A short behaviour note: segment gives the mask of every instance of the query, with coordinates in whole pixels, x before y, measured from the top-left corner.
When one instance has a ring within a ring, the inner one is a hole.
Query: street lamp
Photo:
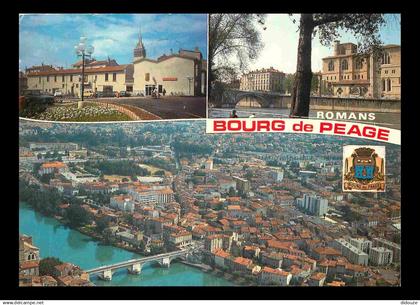
[[[90,58],[92,54],[94,51],[94,47],[86,44],[87,38],[85,37],[81,37],[79,43],[74,47],[77,55],[82,57],[82,73],[81,92],[81,96],[82,102],[84,99],[84,75],[85,61],[85,57],[86,57]]]
[[[194,78],[190,76],[187,77],[187,78],[189,86],[189,93],[191,96],[191,82]]]

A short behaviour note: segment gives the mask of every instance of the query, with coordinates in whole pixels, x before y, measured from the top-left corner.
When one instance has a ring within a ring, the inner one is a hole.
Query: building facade
[[[267,69],[258,69],[250,72],[246,74],[242,75],[239,89],[245,91],[254,91],[277,92],[284,92],[284,84],[285,74],[271,67]]]
[[[392,263],[393,259],[393,254],[392,250],[387,249],[383,247],[372,247],[369,256],[370,263],[373,265],[379,266],[384,265],[388,265]]]
[[[108,58],[107,60],[85,59],[85,68],[84,87],[85,91],[111,93],[125,91],[150,96],[156,87],[160,94],[183,96],[205,96],[207,92],[207,62],[198,48],[191,50],[180,49],[178,53],[164,54],[155,60],[148,57],[140,34],[133,52],[133,63],[120,65],[113,59]],[[69,69],[49,65],[35,66],[27,69],[20,79],[27,79],[27,88],[53,94],[58,91],[65,95],[80,97],[82,84],[82,61],[78,61]]]
[[[321,94],[326,95],[332,95],[342,97],[390,98],[391,99],[400,99],[401,75],[401,47],[397,45],[387,45],[383,46],[382,54],[378,55],[359,53],[355,44],[351,43],[341,43],[337,40],[334,45],[334,51],[333,55],[322,59],[322,69]]]
[[[134,50],[134,92],[147,96],[151,95],[156,88],[160,94],[184,96],[198,96],[206,94],[207,72],[207,64],[198,48],[191,50],[186,50],[180,49],[176,55],[175,53],[168,55],[164,54],[155,60],[146,57],[146,50],[140,35],[139,40]]]
[[[324,198],[319,197],[319,196],[304,194],[303,198],[298,198],[296,199],[296,203],[297,207],[303,210],[307,213],[318,217],[322,216],[328,212],[328,200]]]
[[[115,65],[115,61],[100,61],[97,65],[89,61],[90,66],[85,67],[85,72],[84,87],[85,91],[89,90],[94,93],[99,92],[109,93],[125,91],[133,91],[133,64],[123,65]],[[81,92],[82,70],[76,62],[75,68],[67,69],[56,69],[45,71],[33,72],[27,73],[27,83],[28,89],[36,89],[53,94],[58,91],[65,95],[77,97],[81,97]]]
[[[336,239],[333,244],[333,247],[341,251],[342,255],[348,259],[351,263],[361,265],[367,265],[369,257],[368,254],[362,251],[356,247],[354,246],[344,239],[340,238],[341,239]]]

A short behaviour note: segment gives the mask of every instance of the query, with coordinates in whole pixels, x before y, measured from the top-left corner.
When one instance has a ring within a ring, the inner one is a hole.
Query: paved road
[[[161,97],[157,99],[146,97],[115,98],[111,99],[115,103],[139,107],[152,113],[164,119],[173,119],[196,118],[206,118],[206,97],[177,97],[167,96],[165,97]],[[99,99],[103,101],[107,99]]]

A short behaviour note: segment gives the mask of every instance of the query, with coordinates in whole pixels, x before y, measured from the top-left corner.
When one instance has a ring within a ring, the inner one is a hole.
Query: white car
[[[63,95],[61,91],[58,90],[54,92],[54,97],[62,97],[62,95]]]

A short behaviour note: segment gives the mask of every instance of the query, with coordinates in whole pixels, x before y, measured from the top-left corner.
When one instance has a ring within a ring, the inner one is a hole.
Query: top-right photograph
[[[209,14],[209,48],[208,52],[209,70],[208,78],[209,82],[208,118],[249,118],[296,117],[355,121],[400,129],[401,95],[401,14]]]

